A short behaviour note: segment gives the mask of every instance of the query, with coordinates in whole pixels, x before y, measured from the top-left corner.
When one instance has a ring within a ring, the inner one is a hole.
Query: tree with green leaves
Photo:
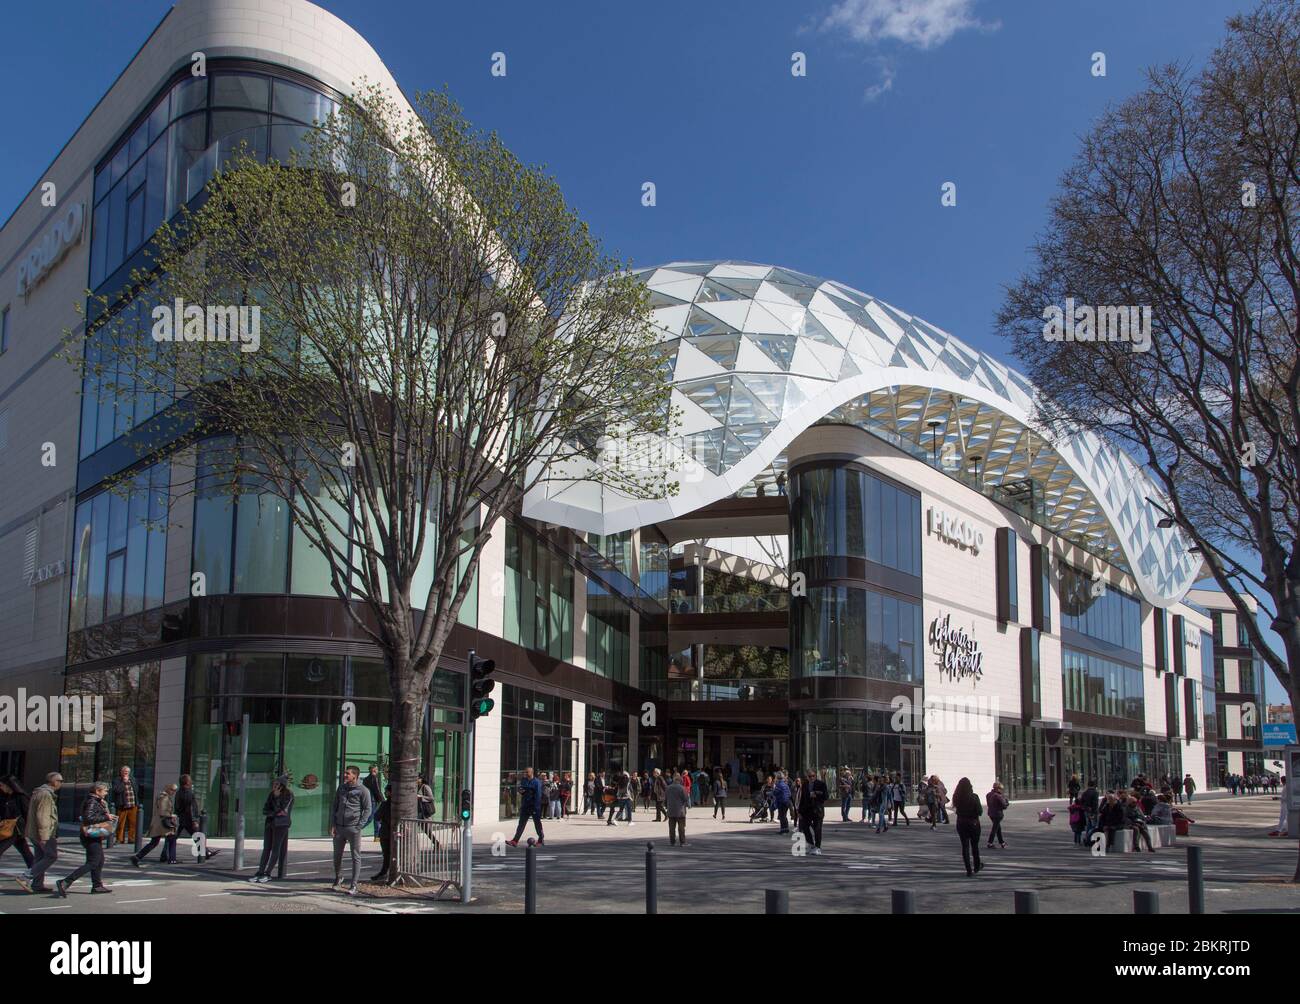
[[[1008,292],[998,323],[1041,392],[1040,415],[1057,430],[1089,428],[1141,459],[1165,495],[1151,501],[1203,556],[1205,571],[1232,602],[1255,650],[1287,690],[1293,709],[1300,706],[1300,404],[1300,212],[1300,7],[1271,0],[1227,22],[1227,36],[1199,73],[1175,65],[1150,70],[1146,88],[1105,113],[1083,139],[1077,159],[1064,176],[1028,271]],[[1149,339],[1100,341],[1094,326],[1081,326],[1088,340],[1051,340],[1045,321],[1069,296],[1078,304],[1150,309]],[[1281,642],[1281,656],[1271,648],[1247,603],[1255,596]]]
[[[495,135],[476,131],[444,93],[423,94],[411,105],[397,95],[363,84],[355,96],[299,140],[287,163],[232,144],[213,152],[221,160],[202,198],[157,233],[150,263],[119,296],[92,303],[89,322],[68,353],[97,376],[102,395],[157,392],[173,403],[131,434],[144,453],[202,448],[203,464],[186,484],[173,477],[172,502],[183,492],[266,497],[288,507],[294,528],[325,564],[331,588],[358,629],[384,656],[392,694],[391,755],[394,819],[414,817],[422,724],[432,678],[490,535],[518,511],[526,494],[554,481],[595,483],[636,497],[661,497],[675,490],[645,452],[669,431],[672,420],[659,341],[650,328],[647,293],[625,266],[607,256],[543,169],[522,164]]]

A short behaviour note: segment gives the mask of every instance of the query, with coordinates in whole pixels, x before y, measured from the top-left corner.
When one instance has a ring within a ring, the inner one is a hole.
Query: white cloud
[[[974,14],[975,0],[838,0],[820,25],[823,31],[844,31],[854,41],[873,45],[883,42],[895,42],[924,50],[942,45],[962,30],[987,27]],[[892,74],[878,86],[887,91],[892,84]]]
[[[873,102],[892,89],[895,73],[894,69],[888,63],[881,66],[881,73],[879,82],[866,88],[863,99],[867,102]]]

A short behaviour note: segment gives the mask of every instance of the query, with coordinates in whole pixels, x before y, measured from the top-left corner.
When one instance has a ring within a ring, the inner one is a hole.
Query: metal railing
[[[395,837],[394,852],[398,860],[398,882],[411,882],[417,885],[439,885],[434,898],[439,898],[446,889],[453,888],[459,893],[461,882],[461,827],[458,823],[442,822],[429,819],[403,819],[398,822]]]

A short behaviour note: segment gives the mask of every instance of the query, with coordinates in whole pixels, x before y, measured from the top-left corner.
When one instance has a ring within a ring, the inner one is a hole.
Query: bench
[[[1173,845],[1176,841],[1175,826],[1166,824],[1148,824],[1147,829],[1153,848],[1159,848]],[[1134,841],[1137,835],[1135,830],[1128,829],[1115,831],[1114,838],[1114,843],[1108,853],[1128,853],[1134,849]]]

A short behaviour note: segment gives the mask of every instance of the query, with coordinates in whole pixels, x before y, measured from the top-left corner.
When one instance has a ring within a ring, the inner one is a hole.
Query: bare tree
[[[1150,70],[1146,88],[1106,113],[1083,140],[1076,160],[1063,177],[1028,273],[1008,292],[998,323],[1044,396],[1039,410],[1058,428],[1089,427],[1135,454],[1160,484],[1175,525],[1201,551],[1207,572],[1232,601],[1254,647],[1297,705],[1300,670],[1300,561],[1296,548],[1300,499],[1297,388],[1300,377],[1300,264],[1296,235],[1300,172],[1300,13],[1294,3],[1266,2],[1253,13],[1229,19],[1227,36],[1199,74],[1174,65]],[[1101,340],[1096,323],[1103,307],[1150,308],[1149,350],[1137,329],[1126,340]],[[1095,310],[1093,322],[1076,306],[1076,322],[1085,339],[1049,341],[1047,322],[1068,297]],[[1273,652],[1246,603],[1247,593],[1259,599],[1285,655]]]
[[[327,563],[329,582],[357,628],[382,651],[391,685],[393,819],[414,816],[420,738],[430,683],[494,526],[518,511],[525,493],[551,479],[590,480],[637,497],[663,496],[674,488],[635,454],[639,444],[657,441],[672,419],[645,290],[625,268],[605,255],[549,176],[518,161],[496,136],[475,131],[448,97],[422,94],[413,106],[376,88],[366,87],[300,141],[287,164],[230,149],[201,206],[160,231],[153,263],[123,295],[143,310],[103,300],[87,331],[94,348],[73,344],[70,354],[97,373],[103,394],[156,390],[175,400],[134,437],[153,451],[160,437],[176,449],[196,443],[203,458],[189,492],[272,498],[288,506],[294,526]]]

